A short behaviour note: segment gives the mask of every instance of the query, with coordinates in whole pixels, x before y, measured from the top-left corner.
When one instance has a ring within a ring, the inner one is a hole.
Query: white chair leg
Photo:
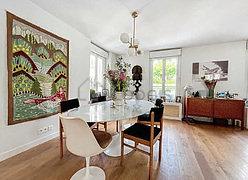
[[[86,168],[85,179],[90,177],[91,175],[89,169],[90,157],[86,157]]]
[[[86,167],[82,169],[81,169],[74,174],[71,178],[71,180],[105,180],[105,175],[104,171],[100,168],[96,166],[90,166],[90,157],[86,157]]]

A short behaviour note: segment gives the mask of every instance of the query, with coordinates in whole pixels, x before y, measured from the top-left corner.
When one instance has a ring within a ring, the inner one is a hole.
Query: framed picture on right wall
[[[203,77],[205,77],[205,79],[216,79],[220,81],[228,81],[228,60],[212,60],[214,61],[204,62],[194,62],[192,65],[192,78],[194,82],[201,82]]]

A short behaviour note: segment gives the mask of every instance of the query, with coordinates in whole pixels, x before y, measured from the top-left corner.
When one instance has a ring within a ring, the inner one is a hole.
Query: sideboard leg
[[[244,120],[241,120],[241,130],[244,130]]]

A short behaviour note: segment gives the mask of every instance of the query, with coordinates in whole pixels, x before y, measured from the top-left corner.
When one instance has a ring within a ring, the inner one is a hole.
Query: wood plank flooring
[[[156,180],[221,180],[248,180],[248,130],[242,131],[237,127],[224,127],[202,124],[188,125],[184,122],[169,120],[165,120],[164,125],[162,153],[162,159],[160,164],[158,160],[158,142],[155,146],[154,153],[155,154],[154,161],[153,179]],[[59,153],[59,137],[47,142],[0,163],[0,180],[68,180],[77,171],[85,166],[85,158],[76,156],[65,150],[64,157],[60,160]],[[107,180],[144,180],[148,179],[148,175],[149,157],[137,151],[133,151],[124,157],[124,166],[120,166],[120,158],[109,157],[103,153],[97,156],[91,158],[90,165],[95,165],[100,167],[105,171]],[[111,133],[115,135],[115,123],[109,123],[108,128]],[[146,146],[141,148],[147,150]]]

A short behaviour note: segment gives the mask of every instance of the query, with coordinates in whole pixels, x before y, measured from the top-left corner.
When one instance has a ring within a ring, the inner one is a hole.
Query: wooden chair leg
[[[121,133],[121,165],[123,165],[124,161],[124,136],[122,131]]]
[[[118,127],[118,121],[116,121],[116,132],[119,132]]]
[[[150,148],[150,156],[149,169],[149,180],[152,180],[153,164],[153,143],[151,143]]]
[[[63,132],[61,120],[60,122],[60,158],[64,157],[63,156],[63,133],[62,130]]]
[[[161,161],[162,147],[162,135],[160,136],[159,145],[159,161]]]
[[[105,133],[107,130],[107,122],[104,122]]]
[[[135,148],[137,148],[138,143],[136,141],[135,144]]]

